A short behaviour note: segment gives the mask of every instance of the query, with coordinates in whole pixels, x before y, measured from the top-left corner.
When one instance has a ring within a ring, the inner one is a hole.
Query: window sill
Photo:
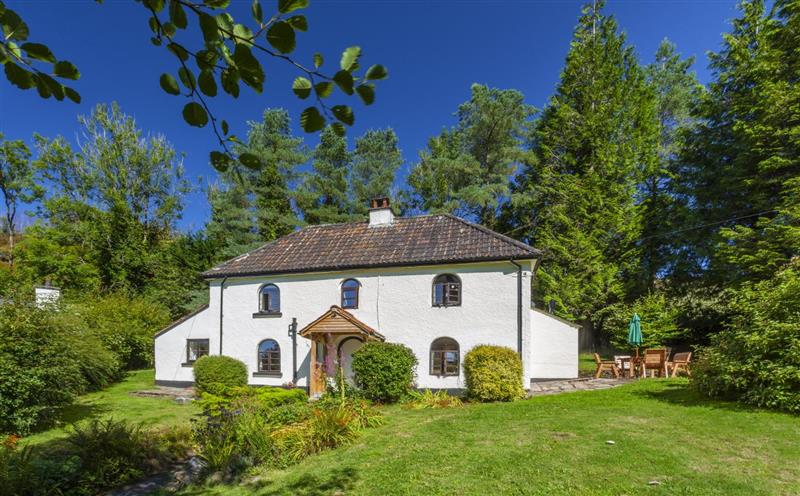
[[[278,377],[276,378],[282,377],[282,373],[280,372],[253,372],[252,375],[254,377]]]
[[[435,304],[431,306],[434,308],[444,308],[455,307],[459,307],[462,305],[458,304],[438,304],[440,305]]]
[[[184,367],[192,368],[194,364],[194,362],[185,362],[187,363],[182,363],[181,366]]]
[[[277,318],[282,317],[282,313],[280,312],[255,312],[257,313],[253,313],[253,318]]]

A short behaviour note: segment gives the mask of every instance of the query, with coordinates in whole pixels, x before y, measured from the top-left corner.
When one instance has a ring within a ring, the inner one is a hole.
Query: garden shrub
[[[71,403],[75,396],[92,389],[102,387],[118,377],[119,369],[117,360],[76,316],[66,312],[40,309],[24,302],[0,304],[0,432],[26,435],[36,428],[48,425],[59,408]]]
[[[0,494],[26,495],[47,494],[58,494],[66,496],[85,496],[103,493],[108,489],[120,486],[142,477],[164,470],[177,460],[186,459],[190,450],[190,430],[180,428],[155,431],[144,431],[140,426],[112,420],[95,420],[73,427],[68,437],[54,448],[30,447],[18,448],[14,438],[8,438],[0,447]]]
[[[219,383],[211,383],[207,389],[211,390],[201,392],[198,404],[208,414],[216,416],[228,410],[247,409],[255,409],[263,413],[282,405],[300,403],[307,403],[308,397],[303,389],[288,389],[265,386],[261,387],[249,386],[243,386],[227,387]]]
[[[678,344],[686,339],[689,331],[679,326],[678,319],[681,312],[675,301],[670,299],[662,292],[653,292],[642,296],[631,304],[619,303],[607,307],[599,314],[598,319],[602,319],[604,332],[608,337],[610,342],[616,349],[626,350],[631,348],[627,341],[630,321],[635,312],[640,316],[643,333],[643,347],[658,347]]]
[[[800,259],[796,258],[772,279],[757,283],[748,283],[734,293],[730,306],[735,314],[728,327],[712,337],[711,344],[698,350],[698,358],[692,371],[691,385],[707,396],[736,400],[758,406],[800,413]]]
[[[128,370],[153,367],[153,341],[155,333],[166,326],[171,321],[169,311],[165,306],[140,297],[129,297],[123,294],[113,294],[102,297],[96,297],[78,306],[88,325],[105,344],[107,348],[116,354],[123,368]]]
[[[208,355],[202,357],[195,362],[193,366],[196,390],[201,392],[206,391],[218,391],[220,386],[225,387],[247,386],[247,369],[245,364],[241,361],[234,358],[222,355]]]
[[[405,396],[413,386],[415,375],[415,368],[418,362],[411,349],[401,344],[378,342],[368,342],[353,353],[352,364],[356,384],[367,398],[375,401],[386,402],[395,402]]]
[[[523,373],[521,360],[518,354],[510,348],[490,345],[481,345],[475,347],[466,354],[464,361],[464,370],[468,397],[475,400],[487,402],[492,401],[512,401],[523,397],[522,378]]]

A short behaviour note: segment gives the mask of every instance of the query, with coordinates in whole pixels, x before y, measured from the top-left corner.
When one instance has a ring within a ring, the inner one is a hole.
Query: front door
[[[352,353],[361,347],[363,343],[360,338],[352,337],[347,337],[342,340],[339,345],[339,363],[342,367],[344,372],[345,378],[350,384],[354,384],[352,366]]]

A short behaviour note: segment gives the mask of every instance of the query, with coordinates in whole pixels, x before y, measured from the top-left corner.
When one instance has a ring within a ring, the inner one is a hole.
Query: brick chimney
[[[390,205],[390,201],[388,197],[377,197],[370,200],[369,221],[369,227],[375,227],[388,226],[392,224],[394,219],[394,215]]]

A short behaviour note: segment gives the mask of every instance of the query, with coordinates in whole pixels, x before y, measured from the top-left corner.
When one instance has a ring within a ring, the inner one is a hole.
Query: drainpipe
[[[228,277],[227,276],[222,279],[220,287],[220,295],[219,328],[219,354],[222,355],[223,347],[223,313],[224,291],[224,286],[226,281]]]
[[[517,350],[521,360],[523,357],[523,340],[522,321],[523,319],[522,314],[523,310],[522,305],[522,265],[518,263],[513,259],[510,259],[509,262],[517,267]]]
[[[297,339],[296,341],[297,333],[297,320],[293,316],[292,322],[289,327],[289,334],[292,339],[292,362],[293,366],[292,371],[292,382],[296,387],[297,379]]]

